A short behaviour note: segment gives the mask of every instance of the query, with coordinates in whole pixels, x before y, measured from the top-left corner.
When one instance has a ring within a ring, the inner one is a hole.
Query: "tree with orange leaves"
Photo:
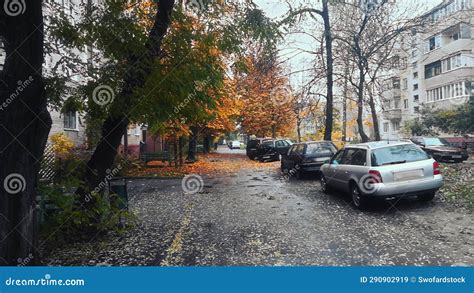
[[[238,93],[242,98],[243,107],[240,114],[241,118],[241,126],[244,133],[248,135],[255,135],[259,137],[265,137],[269,136],[274,137],[291,135],[293,128],[295,116],[292,110],[295,99],[291,91],[288,78],[283,73],[283,69],[278,65],[275,57],[265,58],[260,58],[255,55],[247,57],[245,61],[245,70],[239,74],[237,84]]]

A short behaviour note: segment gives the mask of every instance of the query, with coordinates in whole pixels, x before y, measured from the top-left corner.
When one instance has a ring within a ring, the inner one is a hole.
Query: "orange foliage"
[[[239,94],[242,96],[243,107],[241,113],[242,123],[242,127],[245,133],[251,135],[256,135],[260,137],[272,136],[276,137],[281,136],[289,136],[294,128],[295,115],[292,109],[295,98],[290,91],[288,78],[282,74],[282,69],[277,65],[271,64],[265,69],[259,69],[257,65],[257,60],[253,57],[250,57],[246,59],[248,73],[238,79]]]

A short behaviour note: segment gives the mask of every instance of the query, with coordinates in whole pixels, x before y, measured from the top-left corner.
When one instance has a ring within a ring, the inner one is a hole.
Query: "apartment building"
[[[446,0],[424,15],[427,20],[426,26],[414,32],[406,39],[400,51],[400,62],[399,67],[395,68],[393,76],[387,82],[387,87],[383,95],[383,117],[380,126],[381,134],[383,139],[398,139],[404,136],[401,130],[404,123],[410,120],[419,118],[422,107],[427,107],[448,109],[467,102],[472,93],[474,82],[474,0]]]

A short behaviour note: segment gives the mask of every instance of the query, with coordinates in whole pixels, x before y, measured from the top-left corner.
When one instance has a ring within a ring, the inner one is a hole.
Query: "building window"
[[[402,87],[403,89],[407,89],[408,87],[408,82],[407,78],[404,78],[402,83]]]
[[[414,84],[413,85],[413,90],[418,90],[418,84],[416,83]]]
[[[441,74],[442,70],[441,61],[438,61],[425,65],[425,79],[427,79],[438,75]]]
[[[392,122],[392,126],[394,130],[394,131],[398,131],[400,128],[400,122],[396,121],[394,122]]]
[[[457,54],[459,55],[452,56],[442,61],[443,72],[451,70],[462,66],[462,59],[461,54]]]
[[[63,113],[64,117],[64,129],[77,129],[77,122],[76,111],[67,111]]]
[[[416,78],[414,79],[418,78],[418,72],[414,72],[413,74],[413,78]]]
[[[419,95],[414,95],[414,102],[418,102],[419,100]]]
[[[435,88],[427,91],[427,102],[434,102],[440,100],[452,98],[467,97],[469,96],[470,89],[470,82],[458,82],[453,84],[452,84],[441,87]]]
[[[412,63],[412,68],[416,69],[417,67],[417,62],[416,61]]]
[[[383,129],[386,134],[389,130],[389,124],[390,123],[387,122],[383,123]]]
[[[404,109],[407,109],[408,107],[408,99],[404,99]]]
[[[441,37],[440,35],[436,35],[427,40],[425,44],[426,48],[426,52],[428,52],[436,49],[440,47],[441,47]]]

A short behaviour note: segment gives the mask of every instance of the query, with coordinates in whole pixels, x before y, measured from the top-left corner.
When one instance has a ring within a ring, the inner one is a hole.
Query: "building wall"
[[[396,94],[384,92],[384,99],[387,103],[384,108],[380,131],[383,139],[393,139],[404,138],[401,129],[406,121],[420,118],[419,110],[423,107],[431,107],[439,109],[447,109],[455,107],[467,101],[472,92],[472,85],[474,85],[474,0],[446,0],[425,15],[430,22],[416,34],[405,39],[404,49],[401,55],[406,64],[394,71],[394,78],[400,79],[400,88]],[[453,136],[446,132],[443,136]],[[398,99],[398,104],[394,101]]]

